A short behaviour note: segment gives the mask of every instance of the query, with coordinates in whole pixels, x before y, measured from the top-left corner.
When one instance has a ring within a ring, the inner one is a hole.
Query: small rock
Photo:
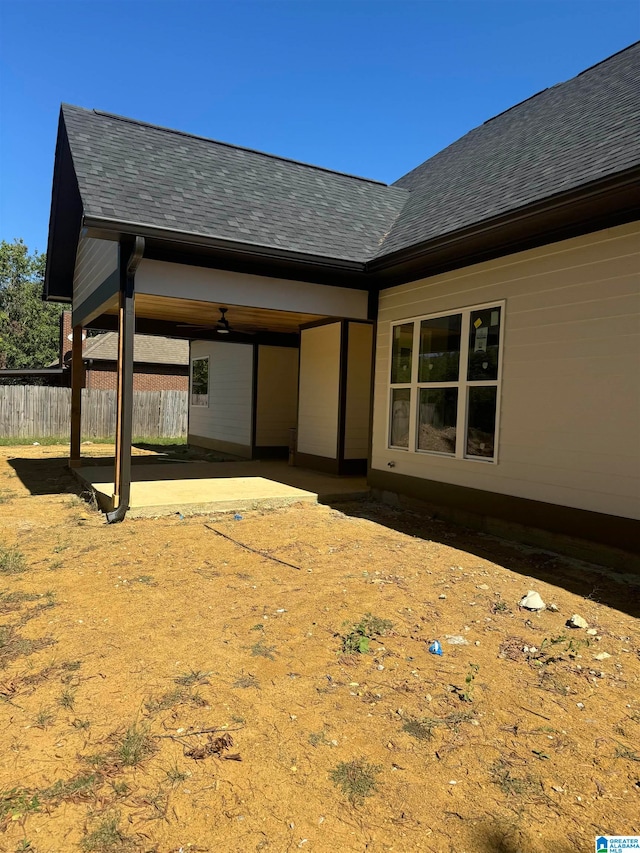
[[[553,603],[552,603],[547,606],[547,609],[551,611],[552,612],[558,612],[559,608],[557,604]]]
[[[585,629],[588,628],[588,623],[583,617],[578,614],[573,614],[567,622],[568,627]]]
[[[578,701],[577,706],[580,709],[584,709],[585,707],[584,703]]]
[[[445,594],[441,594],[440,596],[439,594],[439,599],[442,600],[446,600],[447,596]]]
[[[546,606],[540,595],[535,591],[529,590],[527,594],[519,601],[519,606],[532,611],[539,611],[544,610]]]
[[[483,583],[484,584],[481,584],[477,585],[477,588],[481,590],[488,590],[489,588],[489,586],[488,585]]]
[[[602,661],[607,659],[611,657],[611,655],[610,654],[606,652],[602,652],[595,656],[594,655],[594,659],[598,661]]]
[[[586,632],[587,634],[592,636],[596,636],[597,634],[598,633],[596,628],[588,628]]]
[[[445,635],[445,638],[448,644],[455,645],[467,645],[470,643],[465,638],[459,635],[455,635],[451,636],[449,635]]]

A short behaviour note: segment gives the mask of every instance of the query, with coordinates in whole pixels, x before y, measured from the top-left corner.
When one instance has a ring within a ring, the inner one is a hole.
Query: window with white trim
[[[496,463],[501,373],[504,302],[461,309],[457,311],[415,318],[391,324],[391,360],[389,404],[389,448]]]
[[[191,406],[198,407],[208,407],[209,383],[209,357],[202,357],[198,358],[194,358],[191,363],[191,396],[190,398]]]

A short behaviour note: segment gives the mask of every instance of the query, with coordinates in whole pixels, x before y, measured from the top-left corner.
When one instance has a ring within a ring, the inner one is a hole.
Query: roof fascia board
[[[364,270],[383,288],[514,252],[628,221],[640,215],[637,195],[640,178],[640,166],[562,194],[552,197],[433,240],[377,258],[367,263]]]
[[[85,214],[83,222],[89,236],[95,236],[104,239],[118,240],[125,235],[134,234],[149,238],[162,239],[197,247],[203,247],[231,253],[267,259],[292,261],[301,264],[353,272],[362,272],[365,263],[277,249],[256,244],[251,244],[191,233],[169,228],[161,228],[140,223],[113,220],[108,218]]]

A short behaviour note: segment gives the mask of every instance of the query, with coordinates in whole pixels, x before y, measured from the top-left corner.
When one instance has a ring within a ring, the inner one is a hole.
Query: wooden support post
[[[117,405],[114,498],[114,508],[119,507],[123,499],[128,503],[131,465],[132,420],[133,412],[133,355],[135,318],[134,311],[133,280],[127,277],[124,288],[120,291],[118,357],[117,372]]]
[[[121,243],[120,250],[120,284],[118,326],[119,335],[117,377],[117,415],[115,468],[113,501],[114,510],[107,514],[107,522],[112,523],[122,521],[129,507],[131,478],[131,455],[133,404],[133,368],[135,319],[134,296],[134,282],[136,270],[143,256],[145,243],[143,238],[136,237],[131,248]]]
[[[71,394],[71,427],[69,467],[77,468],[81,466],[81,428],[82,388],[84,383],[83,344],[83,332],[81,324],[73,327],[72,342]]]

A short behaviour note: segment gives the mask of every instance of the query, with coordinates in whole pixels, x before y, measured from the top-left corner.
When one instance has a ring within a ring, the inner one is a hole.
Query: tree
[[[45,303],[42,299],[46,254],[35,251],[31,254],[23,240],[17,239],[12,242],[0,241],[0,368],[24,368],[43,367],[56,360],[59,354],[59,322],[62,306],[52,303]]]

